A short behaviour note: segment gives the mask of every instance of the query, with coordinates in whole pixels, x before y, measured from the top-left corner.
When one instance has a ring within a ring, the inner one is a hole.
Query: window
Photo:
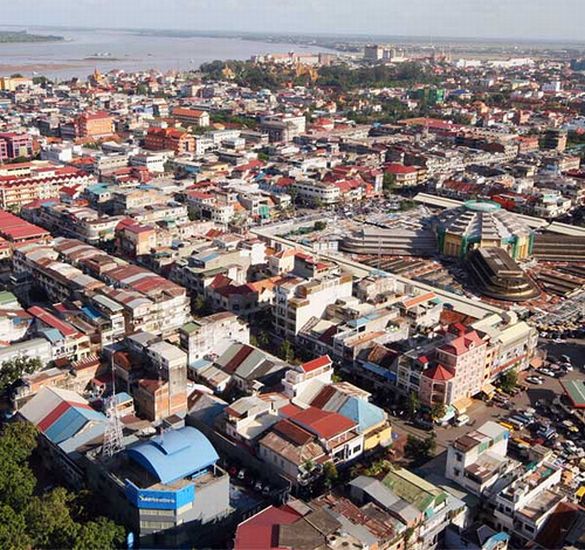
[[[455,453],[455,457],[457,461],[458,462],[462,462],[463,456],[461,453],[457,452]]]

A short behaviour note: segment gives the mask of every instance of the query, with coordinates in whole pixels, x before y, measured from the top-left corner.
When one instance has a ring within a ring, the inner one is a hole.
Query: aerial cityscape
[[[585,548],[585,39],[581,40],[585,8],[580,2],[371,0],[334,2],[206,1],[23,0],[5,8],[0,33],[0,549],[50,549],[185,548],[249,550],[545,550]]]

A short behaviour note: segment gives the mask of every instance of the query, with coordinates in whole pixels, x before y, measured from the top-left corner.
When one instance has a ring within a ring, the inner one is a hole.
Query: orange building
[[[112,117],[108,113],[101,111],[97,112],[89,113],[83,113],[76,118],[75,123],[77,130],[77,135],[80,137],[98,138],[110,136],[114,133],[114,122]]]
[[[173,128],[162,128],[150,127],[145,138],[144,147],[145,149],[157,151],[168,150],[173,150],[175,154],[190,153],[195,152],[195,140],[193,136],[186,132]]]
[[[199,110],[180,107],[174,107],[171,112],[172,116],[182,123],[195,125],[199,127],[206,127],[210,125],[210,118],[209,113]]]
[[[187,405],[187,396],[186,392],[171,395],[169,383],[162,380],[148,379],[140,379],[133,395],[138,412],[149,420],[154,421],[176,414],[181,414],[185,412]]]

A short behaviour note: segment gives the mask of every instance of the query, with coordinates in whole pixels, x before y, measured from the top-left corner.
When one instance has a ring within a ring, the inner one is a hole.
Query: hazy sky
[[[431,36],[496,37],[566,39],[585,39],[585,0],[14,0],[2,0],[0,24],[37,25],[56,25],[167,28],[202,30],[220,30],[294,32],[315,32]]]

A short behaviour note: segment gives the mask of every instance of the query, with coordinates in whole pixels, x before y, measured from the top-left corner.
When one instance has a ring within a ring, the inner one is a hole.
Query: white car
[[[469,423],[470,422],[470,418],[467,414],[463,414],[461,415],[460,415],[455,419],[454,424],[456,427],[460,427],[465,425]]]

